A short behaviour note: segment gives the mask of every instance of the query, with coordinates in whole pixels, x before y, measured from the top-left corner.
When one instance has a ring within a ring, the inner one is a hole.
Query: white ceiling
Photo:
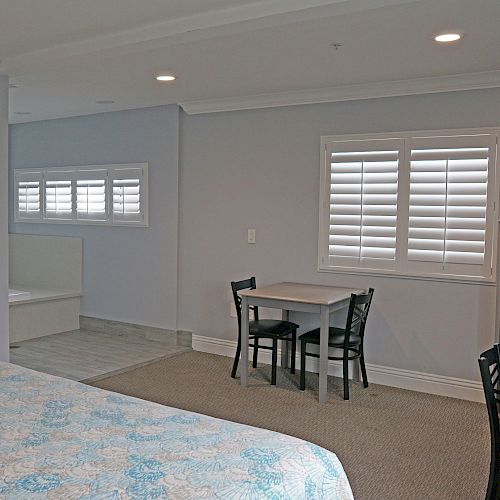
[[[0,73],[8,74],[11,82],[20,86],[10,90],[11,123],[206,99],[218,99],[381,82],[453,75],[467,75],[500,70],[500,2],[496,0],[295,0],[140,0],[0,0]],[[466,32],[463,41],[449,46],[440,46],[431,41],[434,33],[450,29]],[[179,78],[172,84],[159,84],[152,75],[161,70],[172,71]],[[95,100],[115,100],[114,104],[98,105]],[[338,51],[329,45],[333,42],[342,43]],[[19,115],[15,112],[31,112],[31,115]]]

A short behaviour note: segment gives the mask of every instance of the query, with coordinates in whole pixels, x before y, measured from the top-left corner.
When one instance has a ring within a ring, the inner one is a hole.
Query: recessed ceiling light
[[[448,43],[457,41],[463,38],[463,34],[459,33],[453,33],[449,32],[451,33],[442,33],[435,36],[434,39],[436,42],[443,43]]]
[[[33,114],[31,112],[23,111],[17,111],[19,112],[14,112],[14,114],[19,115],[29,115]]]
[[[113,100],[96,100],[95,102],[98,104],[112,104],[116,102]]]
[[[161,74],[155,76],[156,80],[163,82],[170,82],[175,80],[177,78],[173,75],[169,74]]]

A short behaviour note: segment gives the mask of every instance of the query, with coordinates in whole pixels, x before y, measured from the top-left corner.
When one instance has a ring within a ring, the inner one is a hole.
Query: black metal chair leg
[[[306,362],[306,342],[301,341],[300,370],[300,390],[305,390],[305,384]]]
[[[253,368],[256,368],[257,366],[259,342],[259,339],[256,337],[254,340],[253,362],[252,364]]]
[[[241,350],[241,339],[239,336],[238,340],[236,353],[234,361],[232,370],[231,375],[232,378],[236,378],[236,374],[238,366]]]
[[[366,389],[368,387],[368,383],[366,370],[364,358],[364,354],[362,350],[361,349],[360,359],[359,357],[360,363],[361,372],[362,374],[363,385]]]
[[[291,365],[290,372],[291,374],[295,374],[296,356],[296,329],[292,334],[292,338],[291,359]]]
[[[277,364],[277,359],[278,341],[277,339],[273,339],[272,356],[272,370],[271,381],[271,385],[276,385]]]
[[[344,352],[343,361],[343,376],[344,396],[344,400],[349,400],[349,393],[348,362],[348,352]]]

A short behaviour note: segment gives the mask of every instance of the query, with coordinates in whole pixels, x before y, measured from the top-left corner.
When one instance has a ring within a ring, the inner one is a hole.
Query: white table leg
[[[289,348],[288,341],[284,340],[282,341],[281,342],[281,367],[284,368],[288,368],[290,367],[289,358]],[[282,310],[282,320],[287,321],[289,321],[289,311],[287,310]]]
[[[327,382],[328,368],[328,354],[329,350],[328,346],[329,334],[329,318],[330,314],[329,307],[322,305],[320,311],[320,350],[319,373],[319,399],[320,403],[325,403],[327,400],[328,386],[327,388],[328,380]]]
[[[240,372],[240,382],[242,386],[246,386],[248,383],[248,367],[249,345],[249,317],[248,300],[246,296],[242,296],[242,313],[241,336],[241,349]]]

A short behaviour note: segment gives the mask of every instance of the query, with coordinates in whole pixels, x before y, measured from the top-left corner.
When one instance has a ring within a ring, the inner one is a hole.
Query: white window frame
[[[23,168],[15,169],[13,178],[14,186],[14,219],[15,223],[90,225],[108,226],[149,227],[149,200],[148,163],[133,163],[131,164],[89,165],[79,166],[32,168]],[[116,176],[116,172],[121,172],[125,170],[140,171],[141,175],[140,192],[140,200],[141,220],[131,220],[117,219],[113,212],[113,188],[112,179]],[[100,220],[82,217],[78,218],[76,198],[76,186],[78,180],[88,180],[91,171],[99,171],[105,180],[106,217]],[[71,217],[65,218],[49,217],[46,212],[45,182],[50,178],[55,178],[59,172],[64,179],[72,179],[72,210]],[[40,191],[40,214],[36,216],[23,216],[18,209],[18,181],[30,174],[41,182]]]
[[[413,131],[386,133],[322,136],[320,148],[320,186],[319,211],[318,272],[378,276],[401,278],[472,283],[495,284],[497,279],[497,259],[499,187],[499,152],[500,128],[475,128],[473,129],[457,129]],[[480,135],[483,134],[496,135],[496,149],[491,174],[492,185],[488,184],[488,207],[492,210],[486,230],[486,244],[490,246],[485,253],[491,261],[490,265],[491,273],[487,276],[473,276],[462,274],[446,274],[439,272],[410,269],[406,255],[408,238],[410,179],[410,150],[409,146],[411,138],[422,138],[445,137],[464,135]],[[369,141],[379,139],[402,139],[406,141],[398,172],[398,206],[396,260],[394,269],[334,265],[329,264],[330,191],[330,162],[327,156],[328,144],[333,142],[354,141]]]

